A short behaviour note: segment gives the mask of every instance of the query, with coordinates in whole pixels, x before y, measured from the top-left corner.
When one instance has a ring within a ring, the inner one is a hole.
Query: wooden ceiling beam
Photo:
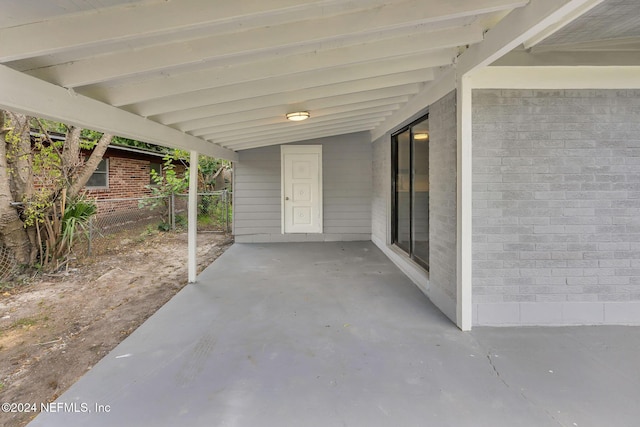
[[[322,138],[331,136],[347,134],[366,131],[372,128],[376,122],[371,123],[366,123],[358,126],[332,127],[316,131],[305,132],[301,132],[293,134],[279,136],[272,138],[257,138],[252,141],[248,141],[241,144],[235,145],[233,149],[237,151],[267,146],[284,144]]]
[[[207,70],[208,78],[223,85],[329,68],[398,56],[422,53],[476,43],[482,40],[484,30],[475,24],[460,28],[452,28],[434,31],[421,31],[398,37],[372,41],[359,40],[356,44],[325,43],[301,47],[292,52],[285,49],[271,51],[265,56],[249,52],[241,55],[226,57],[206,56],[206,52],[202,52],[203,47],[182,47],[175,52],[172,47],[160,46],[150,52],[131,51],[125,55],[112,55],[100,56],[27,71],[25,73],[66,88],[73,88],[159,72],[192,65],[213,64],[217,66]],[[232,39],[227,41],[228,45],[236,46],[235,41]],[[186,55],[190,55],[190,59],[182,58]]]
[[[389,115],[400,107],[399,103],[392,105],[334,114],[318,117],[301,122],[293,122],[289,121],[283,116],[275,118],[274,122],[266,125],[254,125],[248,121],[244,127],[239,127],[224,131],[216,131],[205,134],[196,135],[203,139],[216,141],[241,136],[247,136],[262,135],[297,129],[310,128],[321,126],[339,124],[361,119],[368,119],[385,115]]]
[[[163,35],[170,35],[201,28],[216,28],[220,31],[236,31],[249,26],[266,26],[307,19],[320,9],[326,15],[341,13],[345,11],[384,5],[389,2],[384,0],[277,0],[246,2],[221,0],[181,0],[147,2],[128,4],[62,16],[36,22],[0,29],[0,62],[13,61],[31,57],[49,55],[68,50],[92,47],[101,47],[115,42],[130,41]]]
[[[252,98],[267,95],[300,91],[323,87],[336,95],[344,94],[385,87],[413,83],[418,83],[433,80],[433,69],[418,70],[375,77],[376,69],[369,69],[368,73],[371,77],[356,70],[343,70],[339,73],[327,73],[323,75],[300,76],[296,80],[284,77],[265,81],[250,82],[171,97],[166,99],[150,101],[129,106],[125,109],[145,117],[158,116],[167,113],[185,111],[183,117],[191,118],[188,110],[213,104]]]
[[[385,82],[373,84],[372,80],[378,81],[378,78],[367,81],[368,87],[363,90],[360,82],[353,82],[347,87],[348,83],[330,86],[323,86],[297,91],[278,93],[216,104],[186,110],[182,110],[151,117],[152,119],[161,123],[168,124],[178,129],[183,129],[183,127],[199,126],[211,117],[243,112],[285,104],[293,109],[300,110],[323,108],[349,103],[364,102],[377,99],[416,94],[420,89],[420,83],[412,83],[388,86]]]
[[[295,135],[307,132],[315,132],[339,128],[345,130],[345,133],[349,133],[348,129],[365,124],[369,125],[379,122],[389,115],[390,113],[383,112],[374,114],[364,115],[353,117],[343,120],[337,119],[332,122],[316,123],[307,123],[303,125],[300,123],[283,123],[284,126],[266,131],[247,133],[236,132],[222,137],[218,135],[208,135],[202,137],[212,142],[217,137],[218,144],[231,147],[235,144],[262,139],[273,138]]]
[[[270,73],[263,76],[256,72],[256,64],[228,68],[216,68],[169,74],[155,78],[148,78],[132,83],[115,86],[99,85],[82,88],[78,92],[93,98],[117,106],[129,106],[142,103],[162,102],[165,98],[182,95],[187,96],[191,93],[244,83],[256,86],[264,86],[280,85],[286,83],[308,87],[318,86],[318,81],[339,82],[431,68],[451,64],[457,54],[456,49],[444,49],[430,52],[427,56],[423,53],[408,55],[395,55],[390,58],[337,65],[330,69],[318,68],[294,69],[287,67],[286,61],[273,65]],[[264,78],[271,78],[268,85],[264,83]],[[238,92],[239,87],[233,91]]]
[[[365,102],[340,105],[324,108],[314,108],[310,107],[302,108],[287,107],[286,105],[274,106],[270,108],[248,111],[232,115],[226,115],[223,117],[212,117],[210,121],[204,126],[192,129],[179,129],[193,135],[198,136],[215,132],[222,132],[230,130],[246,130],[248,126],[254,127],[280,123],[287,113],[297,111],[310,111],[314,119],[318,119],[325,116],[352,112],[364,109],[385,107],[391,105],[404,103],[408,100],[408,96],[397,96],[395,97],[379,99]]]

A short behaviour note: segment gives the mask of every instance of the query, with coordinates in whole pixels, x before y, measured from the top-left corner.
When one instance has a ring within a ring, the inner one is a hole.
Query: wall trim
[[[456,301],[448,296],[448,295],[442,292],[436,286],[430,287],[426,294],[433,304],[446,316],[454,323],[456,323]]]
[[[471,76],[471,82],[473,89],[636,89],[640,88],[640,66],[538,66],[534,67],[526,66],[492,66],[475,71]]]
[[[428,295],[429,291],[429,278],[428,273],[420,266],[398,250],[391,246],[389,246],[373,235],[371,241],[407,276],[420,288],[422,292]]]
[[[429,280],[429,273],[399,250],[392,246],[387,245],[379,238],[372,236],[371,240],[399,269],[424,293],[435,306],[453,322],[455,323],[456,319],[456,302],[447,295],[439,291],[439,289],[430,287]]]
[[[457,195],[456,206],[457,226],[456,235],[457,271],[456,324],[463,331],[471,330],[473,317],[472,300],[472,264],[473,260],[472,247],[473,224],[472,217],[473,193],[472,189],[473,179],[473,171],[472,164],[473,158],[472,147],[473,143],[472,130],[472,90],[471,77],[467,75],[459,78],[457,92],[457,164],[456,168],[457,178]]]
[[[233,240],[237,243],[264,243],[311,242],[324,242],[347,241],[371,241],[371,235],[363,233],[357,234],[356,233],[352,234],[345,233],[341,234],[329,233],[331,234],[323,233],[300,233],[278,234],[270,234],[262,233],[260,234],[248,234],[236,235]]]
[[[538,302],[504,303],[480,303],[474,304],[474,326],[567,326],[590,325],[623,325],[640,326],[640,302]]]

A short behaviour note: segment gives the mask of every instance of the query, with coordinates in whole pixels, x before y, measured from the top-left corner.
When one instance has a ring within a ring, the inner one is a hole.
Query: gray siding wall
[[[457,216],[456,205],[457,128],[456,94],[455,90],[435,103],[429,109],[429,126],[430,130],[429,151],[429,210],[429,233],[430,247],[429,256],[431,292],[441,300],[440,304],[449,306],[448,311],[455,313],[455,305],[457,290],[456,277],[457,271],[456,232]]]
[[[281,234],[281,179],[280,146],[273,146],[241,151],[239,161],[234,164],[235,185],[234,192],[234,234],[237,242],[327,241],[336,240],[370,240],[371,232],[372,147],[367,133],[357,133],[295,143],[300,145],[319,144],[323,145],[323,234]]]
[[[473,95],[473,243],[473,294],[475,324],[640,324],[640,170],[640,90],[476,90]]]

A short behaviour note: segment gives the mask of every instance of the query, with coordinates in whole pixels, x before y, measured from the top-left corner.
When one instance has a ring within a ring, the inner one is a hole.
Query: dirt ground
[[[187,233],[160,233],[140,239],[123,238],[109,253],[84,259],[76,263],[67,275],[45,276],[25,285],[2,290],[0,294],[0,403],[35,403],[38,407],[55,399],[182,288],[187,283]],[[198,234],[198,262],[200,271],[218,257],[232,243],[228,236],[210,233]],[[0,411],[0,426],[25,426],[37,413],[8,413]]]

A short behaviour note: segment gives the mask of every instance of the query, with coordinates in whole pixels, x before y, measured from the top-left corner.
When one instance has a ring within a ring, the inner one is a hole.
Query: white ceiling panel
[[[11,100],[0,94],[0,108],[12,106],[48,117],[74,121],[73,106],[77,104],[82,123],[90,122],[91,112],[96,112],[95,127],[106,128],[110,122],[116,134],[120,126],[116,117],[127,122],[126,133],[151,142],[158,142],[158,130],[166,127],[168,134],[183,133],[181,148],[190,141],[201,150],[232,158],[235,150],[372,129],[406,105],[445,67],[454,66],[461,51],[484,41],[486,33],[512,11],[530,6],[530,0],[266,0],[249,2],[221,0],[55,0],[44,2],[32,0],[4,0],[0,20],[0,71],[10,79],[4,83],[11,89]],[[21,90],[15,84],[31,86],[24,96],[33,96],[37,87],[53,95],[65,97],[60,105],[36,99],[16,99]],[[283,115],[294,110],[310,111],[311,119],[301,123],[289,123]],[[53,106],[64,105],[63,114]],[[558,0],[567,3],[583,0]],[[139,132],[132,129],[138,122]]]

